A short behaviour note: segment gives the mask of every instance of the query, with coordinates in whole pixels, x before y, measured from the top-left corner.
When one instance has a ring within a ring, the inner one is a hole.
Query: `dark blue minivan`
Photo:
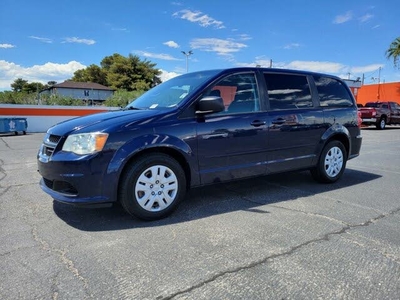
[[[308,169],[317,181],[329,183],[334,182],[342,176],[347,161],[359,155],[362,140],[356,103],[347,85],[339,78],[325,74],[279,69],[248,68],[200,71],[173,78],[153,88],[121,110],[95,114],[66,121],[49,128],[38,153],[38,169],[42,177],[40,187],[56,200],[66,203],[81,205],[107,204],[119,201],[127,212],[141,219],[152,220],[164,217],[171,213],[185,196],[186,191],[192,187],[287,171]]]

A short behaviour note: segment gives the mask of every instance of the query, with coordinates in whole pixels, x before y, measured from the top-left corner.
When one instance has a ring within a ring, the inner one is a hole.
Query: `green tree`
[[[37,93],[47,87],[47,85],[43,85],[42,83],[38,82],[33,82],[29,83],[28,81],[21,78],[17,78],[11,85],[12,91],[15,92],[24,92],[29,94],[34,93],[38,94]]]
[[[57,95],[42,95],[41,98],[41,104],[44,105],[54,105],[73,106],[85,106],[86,104],[85,102],[79,99],[74,99],[74,98]]]
[[[131,54],[127,57],[125,57],[116,53],[111,56],[105,57],[101,62],[101,66],[107,74],[107,78],[108,86],[117,89],[123,89],[127,91],[146,91],[154,86],[154,82],[158,82],[161,80],[157,77],[162,73],[157,69],[155,69],[156,64],[146,60],[142,62],[139,57]]]
[[[399,64],[400,52],[400,37],[398,37],[391,43],[389,48],[386,52],[386,57],[389,59],[393,59],[394,65],[395,67],[399,67],[400,68]]]
[[[33,82],[29,83],[27,82],[23,87],[23,91],[29,94],[30,93],[37,93],[44,89],[45,87],[46,86],[39,82]]]
[[[21,79],[23,78],[17,78],[11,85],[12,91],[17,92],[21,92],[24,90],[24,86],[29,82],[26,80]]]
[[[133,101],[145,92],[141,91],[135,91],[117,90],[113,95],[113,96],[107,99],[104,103],[105,106],[114,107],[124,107],[128,104]]]
[[[86,68],[75,71],[73,76],[72,81],[81,82],[91,82],[98,83],[103,85],[107,85],[107,75],[102,68],[94,64],[92,64]]]
[[[5,104],[37,104],[37,94],[29,94],[25,92],[23,92],[3,91],[5,92],[0,92],[0,103]]]

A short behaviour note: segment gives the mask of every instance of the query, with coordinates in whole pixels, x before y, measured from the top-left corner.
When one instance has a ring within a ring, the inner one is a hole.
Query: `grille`
[[[43,153],[48,156],[51,156],[53,154],[54,150],[54,148],[52,147],[44,146]]]
[[[62,136],[61,136],[49,134],[44,138],[44,140],[41,154],[44,156],[50,157],[54,152],[57,145],[61,140]]]
[[[49,135],[48,140],[50,142],[56,144],[60,141],[61,137],[62,136],[53,135]]]

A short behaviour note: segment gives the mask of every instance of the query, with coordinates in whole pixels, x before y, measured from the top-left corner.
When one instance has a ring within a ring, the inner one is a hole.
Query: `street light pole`
[[[189,56],[193,54],[192,50],[191,50],[187,52],[183,51],[181,51],[186,57],[186,74],[188,71],[188,60]]]

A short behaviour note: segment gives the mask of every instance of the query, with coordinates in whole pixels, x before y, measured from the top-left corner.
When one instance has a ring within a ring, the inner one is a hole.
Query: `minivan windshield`
[[[127,105],[126,109],[171,109],[177,107],[186,99],[192,95],[197,89],[211,78],[220,72],[219,70],[214,70],[210,71],[193,72],[170,79],[151,89]]]

